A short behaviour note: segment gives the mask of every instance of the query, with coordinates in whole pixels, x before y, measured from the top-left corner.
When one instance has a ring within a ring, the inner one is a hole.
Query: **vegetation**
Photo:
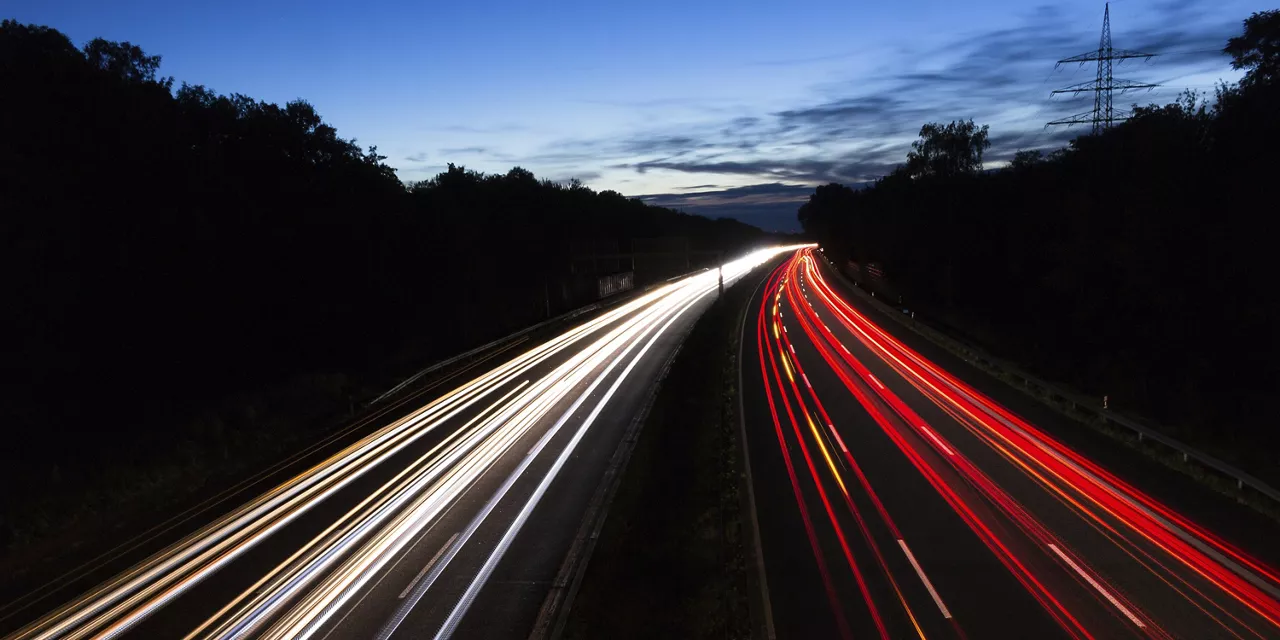
[[[750,638],[747,566],[739,488],[741,474],[738,435],[738,351],[741,316],[760,279],[748,276],[733,285],[696,323],[672,365],[639,436],[567,620],[565,638]]]
[[[4,485],[32,487],[0,498],[0,548],[13,548],[69,523],[68,512],[115,513],[120,504],[144,505],[153,485],[181,493],[206,475],[181,472],[245,462],[289,439],[280,434],[307,428],[293,410],[341,408],[396,357],[420,363],[463,350],[586,302],[592,296],[573,252],[582,245],[621,247],[648,238],[682,238],[704,258],[762,240],[762,231],[730,220],[711,220],[653,207],[611,192],[545,181],[518,167],[503,175],[486,175],[454,166],[431,180],[405,186],[380,154],[339,136],[309,103],[299,100],[280,106],[159,76],[160,58],[130,44],[95,40],[80,49],[57,30],[5,21],[0,26],[0,137],[0,195],[5,353],[7,376],[0,416],[8,431],[0,460]],[[637,285],[688,265],[677,261],[636,270]],[[114,496],[100,500],[83,495],[89,486]]]
[[[987,131],[966,123],[927,125],[906,164],[868,188],[857,191],[835,184],[819,187],[799,212],[800,221],[839,265],[878,263],[885,276],[872,287],[896,300],[1038,373],[1109,399],[1110,407],[1138,412],[1177,427],[1175,435],[1263,474],[1275,469],[1280,445],[1273,396],[1280,383],[1275,330],[1280,324],[1280,269],[1269,250],[1278,230],[1273,178],[1280,173],[1280,87],[1280,10],[1254,14],[1224,50],[1246,74],[1236,86],[1222,85],[1211,102],[1189,93],[1173,105],[1134,107],[1134,118],[1096,136],[1084,135],[1046,157],[1037,151],[1021,151],[1003,171],[981,171]]]

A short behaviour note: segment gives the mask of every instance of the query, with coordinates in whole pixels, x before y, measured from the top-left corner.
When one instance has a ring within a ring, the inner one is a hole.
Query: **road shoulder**
[[[738,388],[738,361],[743,309],[770,270],[763,266],[728,289],[696,323],[672,367],[643,426],[572,604],[564,610],[563,634],[552,634],[553,638],[750,637],[756,632],[753,620],[766,618],[752,602],[761,585],[752,577],[754,556],[748,549],[751,527],[744,517]]]

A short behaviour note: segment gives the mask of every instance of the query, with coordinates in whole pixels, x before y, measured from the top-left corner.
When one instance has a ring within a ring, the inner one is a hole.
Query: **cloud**
[[[619,144],[618,151],[626,155],[634,154],[641,155],[654,153],[676,155],[683,155],[698,149],[708,148],[715,145],[689,136],[670,136],[659,135],[655,136],[639,136],[624,140]]]
[[[480,155],[484,154],[488,151],[486,147],[472,146],[470,147],[450,148],[440,149],[439,152],[444,155]]]
[[[576,161],[588,158],[600,160],[631,158],[640,155],[659,155],[667,157],[677,157],[699,150],[714,148],[716,144],[698,136],[693,132],[668,133],[662,132],[643,132],[610,139],[571,139],[555,141],[548,146],[549,151],[535,157],[540,161]]]
[[[595,171],[577,171],[570,174],[556,176],[549,178],[551,181],[563,184],[567,184],[574,180],[586,184],[600,179],[602,173]]]
[[[631,170],[652,180],[652,173],[734,177],[732,181],[704,180],[699,188],[671,188],[682,193],[748,178],[767,184],[861,183],[883,176],[903,161],[922,124],[972,118],[979,124],[990,124],[992,145],[986,157],[993,166],[1008,161],[1017,150],[1059,148],[1087,129],[1044,126],[1046,122],[1090,110],[1092,94],[1051,97],[1051,90],[1093,78],[1093,66],[1055,65],[1055,61],[1096,49],[1101,15],[1083,17],[1061,4],[1029,9],[1011,26],[962,34],[936,45],[936,39],[886,55],[879,71],[815,85],[807,96],[799,96],[792,104],[765,110],[706,111],[704,119],[599,138],[557,140],[521,162],[556,168],[552,173],[571,174],[575,166]],[[1168,92],[1177,93],[1176,79],[1229,71],[1226,58],[1217,52],[1240,25],[1222,18],[1213,0],[1166,0],[1150,11],[1125,11],[1114,27],[1115,46],[1161,54],[1149,64],[1134,60],[1117,66],[1117,75],[1144,82],[1169,81]],[[813,58],[747,62],[745,66],[814,64],[856,54],[837,53]],[[630,105],[657,108],[690,103],[680,99]],[[1151,100],[1143,94],[1122,94],[1117,102]]]
[[[1081,129],[1064,127],[1055,127],[1040,131],[1017,131],[1002,133],[993,133],[990,137],[991,147],[984,155],[984,164],[989,166],[1012,160],[1014,154],[1020,150],[1046,149],[1063,147],[1081,133]]]
[[[637,197],[649,204],[681,210],[686,212],[713,218],[724,217],[733,218],[772,231],[800,231],[796,215],[799,207],[814,192],[811,186],[771,183],[692,193],[642,195]]]
[[[642,174],[651,170],[664,170],[684,173],[746,176],[764,179],[784,180],[812,185],[833,182],[848,183],[870,181],[891,171],[896,163],[885,159],[864,157],[832,160],[809,159],[791,160],[765,160],[708,162],[648,161],[631,164],[614,165],[610,168],[631,168]]]
[[[805,201],[814,190],[812,186],[779,183],[775,182],[703,191],[692,193],[664,194],[637,196],[642,199],[662,202],[661,206],[700,207],[728,205],[793,203]]]
[[[428,155],[424,152],[418,152],[411,155],[404,157],[405,161],[413,163],[420,163],[426,161]]]
[[[802,135],[812,142],[823,140],[829,141],[854,135],[883,137],[897,135],[918,127],[929,112],[929,108],[892,95],[863,95],[839,99],[814,105],[786,110],[774,113],[779,132],[785,135]]]
[[[510,123],[486,126],[456,125],[449,125],[427,130],[436,130],[445,132],[458,133],[483,134],[527,132],[534,129],[527,125]]]

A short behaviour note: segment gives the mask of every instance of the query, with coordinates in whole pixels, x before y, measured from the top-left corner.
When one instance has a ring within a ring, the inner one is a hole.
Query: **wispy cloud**
[[[612,165],[616,168],[631,168],[641,173],[653,170],[663,170],[687,173],[745,176],[763,179],[783,180],[811,185],[832,182],[860,182],[872,180],[892,170],[896,163],[887,157],[881,158],[860,155],[855,158],[835,159],[831,160],[821,159],[726,161],[712,162],[648,161],[631,164]]]
[[[813,190],[810,186],[769,183],[693,193],[642,195],[640,199],[650,204],[672,208],[709,217],[731,217],[769,230],[784,231],[799,231],[799,226],[796,217],[797,208],[805,202]]]
[[[1097,48],[1099,22],[1080,20],[1056,4],[1029,9],[1011,26],[955,35],[950,41],[906,44],[873,73],[853,71],[846,77],[819,83],[781,107],[704,111],[704,118],[606,136],[555,140],[521,159],[531,165],[555,167],[551,175],[591,175],[572,168],[597,167],[615,185],[636,177],[635,185],[697,180],[697,186],[669,188],[673,193],[644,196],[651,201],[706,214],[730,212],[789,228],[795,208],[812,186],[828,182],[865,183],[884,175],[903,161],[922,124],[970,118],[992,126],[988,165],[1007,162],[1017,150],[1059,148],[1085,130],[1045,127],[1050,120],[1090,109],[1092,96],[1050,97],[1053,88],[1091,79],[1093,68],[1055,67],[1054,61]],[[1171,0],[1156,7],[1159,17],[1142,23],[1116,25],[1115,46],[1161,54],[1150,63],[1132,62],[1117,67],[1118,73],[1140,80],[1171,82],[1218,71],[1228,77],[1231,72],[1219,50],[1239,28],[1239,20],[1227,20],[1214,10],[1214,0]],[[743,62],[746,67],[820,64],[859,54],[839,51],[828,56]],[[1180,88],[1172,86],[1156,94],[1124,94],[1118,101],[1148,102],[1171,98]],[[625,104],[655,110],[695,103],[675,98]],[[758,195],[734,186],[757,180],[770,201],[746,199]]]
[[[484,154],[489,150],[485,147],[471,146],[470,147],[446,148],[440,149],[439,152],[444,155],[479,155]]]
[[[509,123],[488,126],[454,125],[449,125],[432,129],[439,131],[453,133],[482,134],[503,133],[514,133],[531,131],[532,127],[522,124]]]
[[[574,180],[576,180],[585,184],[600,179],[601,173],[597,171],[579,171],[569,174],[553,176],[549,178],[551,181],[563,184],[567,184]]]

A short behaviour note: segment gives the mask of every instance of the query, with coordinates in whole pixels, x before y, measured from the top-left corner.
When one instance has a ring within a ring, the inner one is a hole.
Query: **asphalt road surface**
[[[1280,574],[1274,569],[1280,529],[1270,522],[1113,442],[1041,407],[955,357],[940,354],[852,294],[814,249],[802,249],[773,273],[750,304],[743,342],[745,416],[769,602],[776,636],[780,638],[1244,638],[1280,638]]]
[[[13,634],[18,638],[390,638],[467,637],[506,638],[527,637],[609,461],[658,372],[718,288],[718,273],[712,270],[662,286],[526,352],[388,425]],[[723,266],[725,284],[735,281],[781,250],[764,250]]]

